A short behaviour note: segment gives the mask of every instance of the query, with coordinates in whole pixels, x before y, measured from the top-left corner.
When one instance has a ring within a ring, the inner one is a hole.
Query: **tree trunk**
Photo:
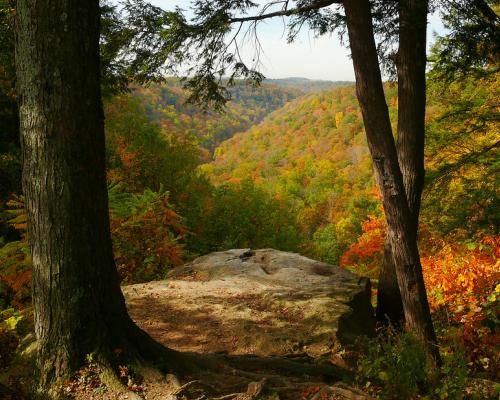
[[[25,196],[33,267],[33,300],[36,336],[40,349],[38,354],[39,394],[45,397],[57,397],[57,385],[69,377],[84,364],[86,355],[94,353],[99,360],[112,362],[113,349],[119,348],[144,355],[165,356],[163,348],[137,327],[128,316],[113,258],[110,234],[105,170],[104,123],[100,89],[99,46],[99,0],[85,1],[56,0],[49,2],[30,0],[18,0],[16,28],[16,60],[20,106],[20,123],[23,154],[23,188]]]
[[[403,326],[404,318],[404,313],[401,295],[398,284],[395,264],[389,235],[387,233],[384,244],[384,253],[382,263],[380,267],[379,278],[377,288],[377,295],[376,318],[383,325],[390,325],[398,330]]]
[[[426,66],[426,37],[428,6],[428,2],[424,0],[400,0],[399,19],[399,46],[397,60],[398,82],[398,124],[397,147],[398,157],[411,215],[411,227],[417,236],[421,197],[425,178],[424,159],[425,124],[426,82],[425,70]],[[383,262],[381,266],[378,288],[376,316],[379,321],[383,323],[389,322],[393,325],[399,325],[403,316],[403,309],[400,292],[397,283],[395,267],[392,250],[388,244],[387,238]]]
[[[429,354],[436,363],[440,362],[436,338],[432,323],[425,289],[415,233],[412,227],[412,215],[409,208],[391,127],[387,105],[385,99],[374,37],[370,5],[369,0],[347,0],[344,4],[351,51],[356,79],[356,90],[361,109],[369,147],[381,192],[396,268],[397,279],[401,293],[407,328],[415,333],[424,344]]]

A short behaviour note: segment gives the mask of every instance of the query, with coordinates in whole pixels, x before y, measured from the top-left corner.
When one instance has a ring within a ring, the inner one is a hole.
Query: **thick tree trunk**
[[[23,188],[26,200],[29,233],[33,264],[33,299],[36,335],[40,348],[38,358],[40,393],[45,396],[58,396],[50,388],[68,377],[84,363],[86,355],[94,353],[102,360],[111,359],[113,349],[122,348],[126,345],[147,357],[149,348],[155,356],[165,355],[161,348],[136,326],[128,316],[113,258],[109,224],[105,166],[103,114],[100,94],[99,43],[99,13],[98,0],[90,1],[57,0],[49,2],[30,0],[17,0],[16,50],[21,136],[24,160],[23,171]]]
[[[356,79],[356,90],[362,113],[369,147],[380,188],[394,256],[398,283],[401,292],[407,328],[415,333],[425,345],[434,362],[439,363],[439,354],[426,294],[415,233],[412,227],[412,215],[409,208],[391,127],[387,105],[385,99],[374,37],[370,5],[369,0],[347,0],[344,4],[351,51]]]
[[[417,236],[421,197],[425,178],[424,159],[426,85],[425,69],[426,65],[426,37],[428,6],[428,2],[424,0],[400,0],[399,21],[399,47],[397,60],[398,82],[398,124],[397,147],[398,157],[411,215],[411,227]],[[379,280],[376,315],[378,320],[383,323],[389,322],[393,325],[399,324],[403,315],[403,308],[399,288],[397,284],[395,266],[391,248],[387,245],[389,240],[387,240]]]

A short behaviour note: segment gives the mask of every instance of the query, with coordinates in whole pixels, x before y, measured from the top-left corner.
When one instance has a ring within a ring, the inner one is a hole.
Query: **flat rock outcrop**
[[[372,335],[374,328],[374,322],[369,279],[358,276],[342,268],[312,260],[297,254],[268,249],[257,250],[237,249],[205,255],[186,265],[171,270],[166,280],[126,286],[123,290],[131,316],[141,327],[163,344],[182,351],[211,352],[226,352],[232,354],[279,355],[302,353],[317,356],[331,352],[340,344],[350,343],[357,335]]]

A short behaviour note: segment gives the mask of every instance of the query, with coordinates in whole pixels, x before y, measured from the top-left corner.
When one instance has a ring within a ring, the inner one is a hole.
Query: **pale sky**
[[[270,19],[260,23],[258,30],[260,40],[264,53],[261,57],[261,66],[260,71],[268,78],[303,77],[311,79],[330,80],[354,80],[354,73],[351,60],[349,56],[349,50],[341,46],[337,35],[316,38],[304,27],[295,42],[291,44],[287,44],[281,19]],[[188,11],[190,0],[148,0],[153,4],[167,10],[172,10],[176,5]],[[429,17],[428,33],[429,45],[433,40],[433,31],[442,34],[444,30],[437,14]],[[249,43],[240,48],[243,57],[246,62],[250,62],[253,57],[253,48]]]

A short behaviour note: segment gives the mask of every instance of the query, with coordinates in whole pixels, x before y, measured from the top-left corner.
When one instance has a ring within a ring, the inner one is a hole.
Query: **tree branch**
[[[439,169],[438,168],[437,174],[433,180],[429,184],[430,187],[433,187],[439,184],[446,179],[449,175],[458,170],[465,165],[470,164],[476,162],[478,158],[482,156],[495,149],[500,147],[500,139],[494,143],[481,149],[476,151],[472,151],[464,155],[459,159],[455,163],[446,165]]]
[[[258,21],[271,18],[282,16],[288,16],[300,14],[305,12],[312,11],[327,7],[333,4],[342,4],[343,0],[319,0],[307,6],[288,9],[285,8],[282,10],[265,14],[255,15],[257,16],[242,17],[238,17],[229,19],[229,23],[243,22],[252,21]]]
[[[488,21],[492,23],[499,23],[499,19],[500,20],[498,16],[492,8],[483,0],[474,0],[473,2],[475,6]]]

